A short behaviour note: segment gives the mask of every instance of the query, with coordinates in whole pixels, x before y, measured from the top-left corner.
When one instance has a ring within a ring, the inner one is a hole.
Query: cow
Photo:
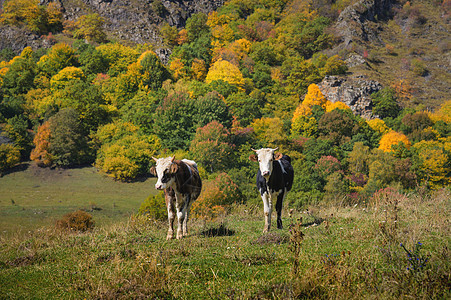
[[[291,162],[291,158],[287,155],[283,155],[280,153],[275,154],[275,152],[278,148],[273,149],[269,148],[263,148],[258,150],[252,149],[256,153],[249,156],[250,161],[259,162],[259,169],[257,173],[257,187],[263,200],[265,219],[265,226],[263,232],[266,233],[270,231],[271,224],[272,202],[277,198],[276,206],[277,216],[277,228],[283,229],[281,215],[282,211],[283,201],[288,191],[290,191],[292,187],[294,176],[294,171]]]
[[[175,157],[157,158],[151,157],[156,161],[156,165],[150,169],[150,173],[158,177],[155,187],[158,190],[164,190],[165,198],[168,214],[169,227],[167,235],[167,240],[173,239],[173,225],[176,215],[178,222],[178,227],[176,236],[177,240],[188,235],[187,225],[191,203],[198,198],[202,188],[202,182],[200,178],[196,162],[185,159],[175,161]]]

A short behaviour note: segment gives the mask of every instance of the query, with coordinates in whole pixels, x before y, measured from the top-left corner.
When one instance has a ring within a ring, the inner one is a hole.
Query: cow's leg
[[[190,208],[191,204],[191,195],[188,195],[185,200],[184,211],[185,216],[183,224],[183,237],[188,236],[188,232],[187,225],[189,217]]]
[[[277,215],[277,227],[278,229],[282,229],[283,228],[282,224],[282,220],[281,216],[282,212],[283,203],[286,193],[286,192],[284,189],[277,197],[276,209]]]
[[[177,239],[181,239],[183,236],[183,224],[185,220],[185,212],[186,214],[185,204],[186,202],[182,194],[176,194],[176,205],[177,213],[178,225],[176,237]]]
[[[271,196],[266,191],[262,196],[263,203],[264,205],[265,225],[263,232],[264,233],[266,233],[270,231],[271,223],[271,217],[272,209]]]
[[[167,235],[167,240],[169,240],[173,238],[173,232],[174,234],[173,225],[176,214],[174,199],[172,198],[166,200],[168,215],[169,227]]]

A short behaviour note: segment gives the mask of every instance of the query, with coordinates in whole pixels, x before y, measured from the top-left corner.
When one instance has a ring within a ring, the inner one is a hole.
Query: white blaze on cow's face
[[[272,172],[273,167],[274,153],[277,149],[265,148],[263,148],[258,150],[253,150],[256,152],[259,164],[260,171],[263,177],[267,180],[268,180]]]
[[[174,181],[174,178],[172,172],[171,167],[173,163],[174,157],[169,157],[165,158],[154,159],[156,162],[155,171],[158,179],[154,187],[158,190],[163,190],[172,185]]]

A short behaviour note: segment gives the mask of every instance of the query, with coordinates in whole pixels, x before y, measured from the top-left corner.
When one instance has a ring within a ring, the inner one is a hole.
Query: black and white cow
[[[263,232],[269,232],[271,225],[272,201],[277,199],[276,205],[277,217],[277,227],[282,230],[282,221],[281,217],[283,201],[288,191],[290,191],[293,183],[294,175],[294,171],[291,162],[291,158],[287,155],[283,155],[280,153],[275,154],[275,152],[278,148],[273,149],[269,148],[264,148],[257,150],[251,149],[257,153],[249,156],[252,161],[259,162],[259,169],[257,173],[257,187],[261,195],[264,204],[265,224]]]
[[[155,187],[158,190],[164,190],[166,203],[168,214],[169,227],[167,235],[168,240],[173,238],[173,223],[176,216],[178,221],[178,228],[176,238],[180,239],[184,236],[188,236],[187,224],[191,205],[193,201],[197,199],[201,191],[202,184],[197,167],[197,164],[193,161],[184,159],[180,160],[174,160],[174,157],[168,157],[159,159],[153,158],[156,162],[156,166],[152,167],[149,172],[158,177]]]

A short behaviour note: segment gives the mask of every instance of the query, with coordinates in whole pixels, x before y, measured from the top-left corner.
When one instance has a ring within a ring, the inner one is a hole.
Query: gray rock
[[[373,104],[372,103],[371,94],[376,92],[382,89],[382,85],[376,81],[367,79],[364,75],[357,75],[349,77],[330,76],[326,76],[324,80],[320,83],[318,85],[321,91],[328,100],[334,103],[340,101],[348,105],[354,113],[368,119],[374,118],[372,111]]]

